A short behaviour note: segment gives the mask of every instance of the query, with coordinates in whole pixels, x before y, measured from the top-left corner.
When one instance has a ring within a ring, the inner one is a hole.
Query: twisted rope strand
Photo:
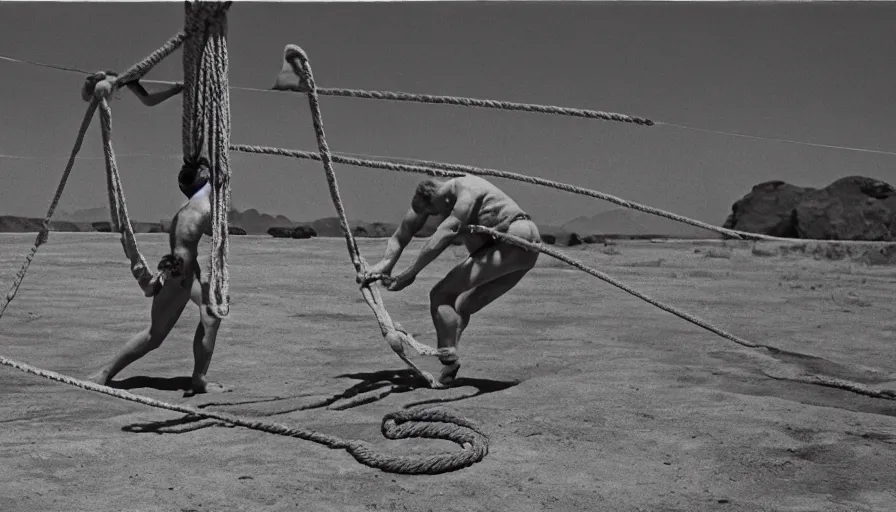
[[[620,122],[632,123],[645,126],[652,126],[654,122],[645,118],[622,114],[583,109],[502,101],[496,100],[451,96],[421,94],[387,91],[375,91],[339,88],[317,88],[318,94],[323,95],[370,99],[426,103],[508,110],[560,115]]]
[[[85,136],[99,102],[95,99],[90,102],[81,124],[72,150],[69,159],[50,204],[42,226],[31,249],[26,256],[22,266],[16,274],[0,308],[0,318],[14,298],[20,286],[37,251],[38,247],[48,240],[49,226],[50,221],[60,200],[64,189],[74,165],[77,155],[81,148]]]
[[[228,59],[226,39],[227,13],[231,3],[193,2],[185,4],[185,29],[194,36],[185,47],[183,65],[185,79],[182,135],[184,159],[195,160],[202,156],[204,149],[210,166],[212,187],[211,218],[212,229],[211,250],[203,280],[203,301],[215,317],[222,318],[229,314],[229,272],[227,268],[227,257],[229,253],[228,218],[230,199],[230,169],[229,165],[230,113],[228,79]],[[209,286],[205,286],[207,276]]]
[[[294,45],[288,45],[285,50],[286,60],[294,59],[299,62],[295,67],[309,88],[307,94],[319,150],[319,158],[323,165],[326,174],[332,200],[340,218],[340,225],[343,231],[350,257],[358,275],[362,274],[367,267],[349,227],[332,164],[333,158],[328,146],[323,128],[322,117],[313,76],[307,57],[302,49]],[[378,289],[362,283],[361,290],[362,294],[369,307],[373,310],[382,333],[389,345],[404,362],[428,382],[431,387],[438,388],[444,387],[434,377],[417,366],[404,355],[404,346],[409,345],[419,353],[425,355],[438,355],[438,350],[418,342],[408,333],[394,324],[386,309]]]
[[[729,136],[815,147],[894,156],[896,156],[896,152],[869,148],[840,145],[816,143],[776,137],[753,135],[695,127],[670,122],[652,121],[652,126],[661,126]],[[31,65],[69,72],[89,75],[91,72],[82,69],[42,63],[26,59],[20,59],[8,56],[0,55],[0,61]],[[341,89],[331,88],[321,90],[333,92],[335,96],[347,96],[347,94],[335,94],[336,91],[357,91],[362,93],[366,96],[373,96],[379,93],[400,95],[409,93],[399,93],[384,91],[367,91],[351,89]],[[240,86],[230,86],[230,90],[236,90],[266,93],[282,93],[283,89],[268,89]],[[172,85],[178,83],[174,81],[158,80],[141,80],[145,83]],[[574,111],[581,109],[561,107],[554,107]]]
[[[542,244],[536,244],[515,236],[482,226],[473,225],[466,228],[471,233],[485,234],[502,241],[532,251],[541,252],[566,263],[622,290],[648,303],[726,339],[748,348],[761,348],[773,353],[783,352],[783,350],[771,345],[752,342],[739,337],[724,330],[694,315],[677,309],[634,289],[627,285],[556,250],[548,248]],[[896,392],[879,388],[875,388],[851,381],[833,377],[814,375],[802,375],[782,379],[836,388],[875,398],[890,399],[896,400]],[[770,375],[766,373],[770,378],[781,378]]]
[[[848,240],[790,239],[724,228],[646,205],[633,202],[598,191],[554,181],[510,172],[464,165],[431,161],[386,157],[382,160],[364,159],[348,156],[344,153],[333,153],[331,157],[335,163],[400,172],[424,174],[437,177],[459,177],[468,174],[483,176],[489,176],[519,181],[601,199],[625,207],[715,232],[732,239],[769,241],[789,243],[821,243],[894,246],[894,242]],[[263,146],[237,144],[231,146],[231,150],[245,153],[264,154],[314,160],[320,160],[320,156],[313,152]]]
[[[121,236],[121,241],[126,257],[130,260],[132,274],[145,294],[153,275],[146,260],[140,252],[128,212],[122,184],[112,144],[111,133],[111,109],[106,99],[102,98],[100,102],[100,111],[102,135],[107,173],[108,190],[113,231],[118,232]]]
[[[159,48],[142,60],[132,66],[121,75],[119,77],[117,83],[119,87],[123,86],[129,82],[140,79],[154,67],[176,50],[181,47],[188,36],[185,32],[178,32]]]
[[[387,472],[405,474],[439,474],[465,468],[481,460],[488,453],[488,438],[472,423],[444,409],[413,409],[387,414],[383,419],[381,430],[384,437],[391,439],[418,437],[449,440],[461,446],[461,451],[430,455],[422,458],[389,455],[374,451],[369,444],[359,440],[345,440],[316,431],[291,427],[283,424],[264,421],[182,405],[173,404],[46,370],[0,356],[0,363],[27,373],[91,391],[156,408],[178,412],[201,418],[215,419],[230,424],[264,432],[297,438],[320,444],[332,449],[344,449],[363,465]]]

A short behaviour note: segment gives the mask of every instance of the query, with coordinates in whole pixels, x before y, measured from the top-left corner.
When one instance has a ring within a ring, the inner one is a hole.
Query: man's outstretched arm
[[[136,95],[139,100],[146,106],[151,107],[163,102],[171,97],[180,93],[183,91],[183,84],[178,83],[160,91],[153,93],[148,93],[144,87],[137,80],[126,84],[127,88]]]
[[[380,262],[368,269],[368,274],[390,274],[397,263],[405,247],[410,243],[414,236],[424,225],[428,217],[426,214],[418,214],[411,209],[409,209],[394,233],[387,242],[387,246],[383,257]]]
[[[421,250],[413,265],[399,275],[394,278],[399,283],[412,281],[419,273],[442,253],[451,243],[467,223],[472,212],[473,204],[472,198],[462,196],[456,200],[453,210],[438,227]]]

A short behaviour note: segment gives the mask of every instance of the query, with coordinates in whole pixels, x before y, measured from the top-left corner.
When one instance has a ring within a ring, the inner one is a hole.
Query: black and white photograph
[[[0,512],[895,512],[896,495],[896,2],[808,0],[753,1],[428,0],[308,1],[31,1],[0,1]]]

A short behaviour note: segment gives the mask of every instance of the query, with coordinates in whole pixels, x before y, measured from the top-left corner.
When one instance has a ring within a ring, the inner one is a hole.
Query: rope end
[[[311,92],[312,89],[307,79],[308,75],[304,65],[307,61],[307,57],[303,50],[296,45],[288,44],[284,50],[283,63],[272,90],[287,91],[306,93]]]

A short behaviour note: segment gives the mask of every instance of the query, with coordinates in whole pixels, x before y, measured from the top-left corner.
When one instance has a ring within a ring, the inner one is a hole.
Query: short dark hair
[[[204,186],[210,182],[210,165],[208,161],[205,157],[201,157],[195,160],[185,158],[178,176],[178,185],[183,194],[189,199]]]
[[[412,203],[412,207],[415,212],[420,213],[426,208],[430,207],[434,196],[443,182],[432,178],[430,178],[420,182],[416,188]]]

